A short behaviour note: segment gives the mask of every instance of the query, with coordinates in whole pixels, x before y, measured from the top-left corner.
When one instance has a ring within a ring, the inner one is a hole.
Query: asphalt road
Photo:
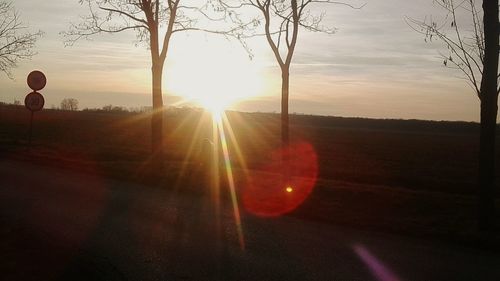
[[[273,218],[260,218],[242,212],[242,231],[245,245],[241,245],[230,203],[223,201],[218,211],[209,196],[186,194],[100,178],[96,176],[19,162],[0,160],[0,246],[2,280],[384,280],[500,280],[500,254],[394,235],[361,231],[287,217]]]

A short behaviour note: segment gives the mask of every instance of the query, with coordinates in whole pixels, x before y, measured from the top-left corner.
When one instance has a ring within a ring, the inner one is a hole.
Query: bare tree
[[[90,14],[84,18],[80,24],[72,24],[69,31],[63,32],[70,45],[82,38],[88,38],[93,35],[101,33],[116,33],[129,30],[135,30],[138,40],[146,43],[150,51],[151,58],[152,86],[152,99],[153,109],[151,125],[152,129],[152,146],[153,162],[159,169],[161,165],[161,156],[163,152],[163,110],[162,79],[163,69],[170,45],[172,36],[178,32],[198,30],[232,36],[236,36],[238,28],[220,31],[201,28],[197,26],[197,17],[203,17],[212,21],[236,20],[235,15],[230,13],[220,5],[214,5],[191,6],[185,4],[186,0],[79,0],[80,4],[88,6]]]
[[[61,101],[60,106],[60,108],[63,110],[75,111],[78,110],[78,105],[79,103],[77,99],[73,98],[65,98]]]
[[[27,31],[28,27],[22,24],[19,14],[10,2],[2,1],[0,3],[0,71],[4,72],[8,77],[12,79],[12,74],[11,69],[16,67],[19,60],[30,59],[35,53],[33,50],[37,39],[42,35],[41,31],[33,33]]]
[[[499,15],[498,0],[482,0],[482,12],[475,0],[456,1],[450,0],[433,1],[440,7],[446,11],[446,17],[441,23],[433,20],[427,21],[420,21],[408,18],[409,25],[416,31],[425,35],[426,41],[437,39],[446,45],[448,53],[443,54],[443,65],[461,70],[469,84],[474,90],[480,100],[480,133],[478,195],[478,220],[480,229],[490,229],[494,226],[495,210],[494,196],[495,180],[495,151],[496,123],[498,108],[498,95],[500,91],[497,80],[500,76],[498,72],[499,46]],[[463,24],[459,15],[464,13],[469,15],[470,22]],[[471,31],[464,30],[464,25],[471,29]]]
[[[322,32],[328,34],[333,34],[336,30],[332,28],[322,25],[322,21],[326,13],[315,14],[310,8],[314,6],[332,4],[347,6],[351,8],[359,9],[363,6],[357,7],[350,4],[331,0],[245,0],[234,8],[240,8],[248,6],[257,9],[262,19],[253,22],[263,23],[264,33],[256,35],[264,35],[268,43],[280,68],[281,74],[281,139],[282,145],[285,150],[283,157],[284,171],[287,175],[285,180],[289,182],[289,153],[288,149],[289,145],[289,100],[290,68],[298,39],[299,31],[301,29],[314,32]]]

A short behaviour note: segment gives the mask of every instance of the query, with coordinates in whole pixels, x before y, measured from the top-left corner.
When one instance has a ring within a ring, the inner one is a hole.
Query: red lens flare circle
[[[271,162],[263,167],[262,172],[255,172],[249,176],[248,182],[243,189],[242,194],[243,205],[248,212],[259,216],[270,217],[283,215],[294,210],[303,203],[306,198],[310,195],[316,183],[318,174],[318,162],[317,155],[312,145],[305,141],[301,141],[290,144],[289,150],[282,148],[272,153]],[[285,153],[289,153],[291,179],[289,184],[284,184],[282,176],[281,160]]]

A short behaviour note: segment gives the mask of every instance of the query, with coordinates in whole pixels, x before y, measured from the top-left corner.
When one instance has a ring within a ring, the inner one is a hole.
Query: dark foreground
[[[289,217],[267,219],[242,213],[242,228],[244,236],[244,248],[240,243],[230,204],[223,200],[220,204],[219,216],[209,195],[178,193],[104,178],[97,176],[20,162],[1,160],[0,165],[0,211],[1,271],[3,280],[399,280],[500,280],[500,254],[490,251],[485,251],[400,236],[351,229]]]

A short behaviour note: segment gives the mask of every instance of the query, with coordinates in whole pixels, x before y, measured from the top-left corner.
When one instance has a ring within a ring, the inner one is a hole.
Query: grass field
[[[299,115],[291,115],[291,139],[310,143],[318,156],[318,180],[310,196],[291,215],[361,228],[373,229],[477,244],[484,239],[500,244],[499,235],[486,238],[475,230],[475,201],[477,169],[478,125],[474,123],[456,122],[438,122],[411,120],[379,120]],[[145,181],[150,175],[147,170],[150,142],[150,120],[147,114],[120,112],[72,112],[45,110],[35,114],[32,148],[27,148],[29,113],[25,107],[4,106],[0,107],[0,147],[2,156],[44,164],[76,169],[132,181]],[[164,188],[199,188],[200,179],[192,175],[199,168],[197,157],[203,138],[211,138],[212,122],[209,115],[199,110],[189,109],[177,109],[166,112],[165,133],[165,150],[166,170],[157,173]],[[244,175],[249,173],[255,177],[266,177],[262,167],[271,161],[272,152],[279,147],[279,114],[228,112],[227,116],[245,163],[241,163],[236,156],[234,143],[229,142],[229,149],[234,168],[237,188],[245,183]],[[500,159],[500,141],[497,140],[497,159]],[[499,164],[496,171],[498,185],[500,178]],[[497,191],[497,206],[500,206]]]

